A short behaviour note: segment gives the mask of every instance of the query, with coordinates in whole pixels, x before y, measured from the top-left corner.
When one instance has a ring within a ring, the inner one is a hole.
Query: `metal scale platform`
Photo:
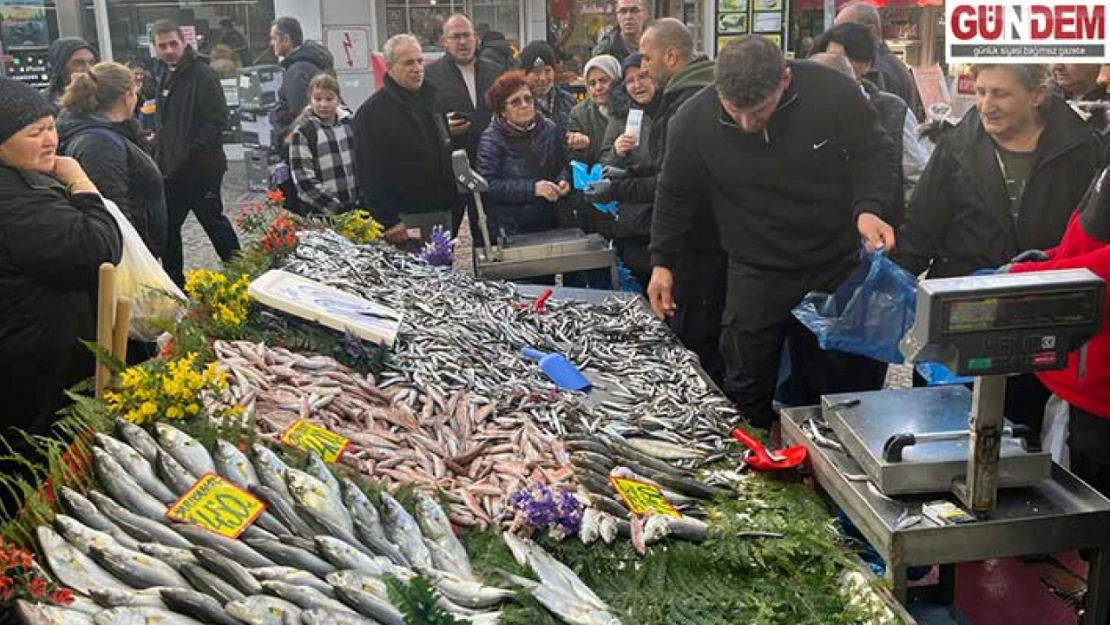
[[[481,194],[488,190],[488,182],[472,169],[465,151],[457,149],[452,156],[452,164],[457,183],[462,189],[473,194],[480,232],[474,235],[480,236],[482,245],[476,248],[476,272],[479,277],[490,279],[511,280],[603,268],[609,268],[612,286],[619,284],[617,255],[611,244],[598,234],[587,234],[577,228],[501,237],[492,243]]]
[[[954,562],[1081,549],[1091,550],[1087,622],[1103,623],[1110,612],[1110,501],[1054,463],[1046,452],[1029,451],[1021,430],[1002,419],[1007,375],[1066,367],[1069,353],[1080,350],[1080,376],[1086,351],[1080,348],[1101,328],[1106,284],[1087,269],[923,281],[918,287],[915,324],[900,346],[908,361],[940,362],[957,375],[975,377],[973,391],[961,386],[892,390],[824,396],[821,405],[783,410],[782,427],[784,441],[807,446],[816,479],[886,561],[896,597],[907,600],[906,571],[910,566],[941,564],[940,599],[952,601]],[[923,516],[922,505],[939,499],[958,504],[976,520],[959,524],[944,524]]]

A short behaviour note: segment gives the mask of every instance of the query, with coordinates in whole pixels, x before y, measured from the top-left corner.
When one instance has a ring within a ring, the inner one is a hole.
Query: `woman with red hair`
[[[556,206],[570,191],[565,143],[553,122],[540,114],[522,71],[510,71],[498,78],[485,95],[490,109],[494,114],[493,122],[482,134],[477,157],[477,170],[489,183],[485,204],[490,210],[491,233],[493,237],[539,232],[556,228]]]

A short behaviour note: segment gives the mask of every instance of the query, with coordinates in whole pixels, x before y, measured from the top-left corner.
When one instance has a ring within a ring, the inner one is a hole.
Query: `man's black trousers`
[[[231,223],[225,215],[220,191],[222,176],[213,184],[199,184],[195,181],[170,179],[165,179],[165,189],[168,217],[168,231],[165,257],[162,263],[170,277],[179,285],[184,285],[183,264],[183,250],[181,230],[190,210],[193,211],[222,261],[227,262],[239,251],[239,241]]]

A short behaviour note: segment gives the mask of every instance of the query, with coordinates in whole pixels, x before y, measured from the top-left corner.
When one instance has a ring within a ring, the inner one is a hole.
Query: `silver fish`
[[[188,583],[182,575],[162,561],[139,552],[126,549],[117,545],[98,546],[93,544],[90,549],[91,557],[117,577],[132,587],[142,589],[156,586],[179,587],[189,587]]]
[[[23,600],[17,600],[14,611],[17,622],[23,625],[93,625],[93,616],[58,606],[28,602]]]
[[[192,547],[188,541],[158,520],[154,520],[134,513],[119,504],[109,497],[96,491],[90,491],[88,495],[90,499],[106,517],[136,539],[146,542],[156,542],[169,546],[184,548]]]
[[[152,519],[162,518],[166,511],[166,506],[143,489],[108,452],[98,447],[93,447],[95,473],[100,483],[112,498],[128,509],[136,514]]]
[[[431,576],[432,583],[442,595],[454,603],[467,608],[478,609],[486,609],[513,599],[517,593],[513,591],[486,585],[447,574],[437,573]]]
[[[209,548],[198,546],[193,548],[192,552],[201,566],[228,582],[245,595],[262,594],[262,587],[247,568],[235,561]]]
[[[188,580],[191,587],[214,598],[222,605],[235,600],[243,599],[247,596],[231,584],[198,564],[184,564],[181,569],[181,574]]]
[[[685,516],[678,518],[662,515],[653,515],[644,523],[644,540],[646,544],[653,544],[667,537],[673,537],[696,542],[703,541],[708,534],[708,525],[700,520]]]
[[[332,536],[321,535],[315,538],[316,550],[321,555],[338,569],[366,569],[374,566],[372,557],[355,548],[346,542]]]
[[[530,540],[519,538],[508,532],[503,532],[503,540],[514,554],[524,554],[528,565],[539,577],[542,585],[569,597],[575,597],[581,602],[599,610],[608,611],[608,606],[568,567],[549,554],[541,547]]]
[[[164,450],[159,450],[156,457],[155,465],[159,475],[171,490],[180,497],[193,487],[199,478],[191,473],[174,458],[171,454]]]
[[[302,611],[302,620],[305,625],[377,625],[377,622],[352,612],[342,612],[320,608]]]
[[[130,587],[103,568],[92,559],[67,542],[63,537],[47,526],[37,526],[36,533],[40,548],[52,573],[62,584],[86,595],[94,588],[111,588],[130,591]]]
[[[252,446],[254,454],[254,466],[262,484],[269,488],[274,489],[288,500],[293,500],[292,496],[285,481],[285,475],[289,467],[272,451],[266,447],[257,443]]]
[[[285,472],[285,480],[294,502],[303,506],[316,514],[326,515],[330,520],[339,525],[349,532],[353,532],[354,526],[338,492],[333,493],[330,487],[315,477],[305,472],[290,468]]]
[[[280,581],[269,580],[261,583],[266,592],[291,602],[303,609],[323,608],[341,611],[353,611],[348,606],[309,587],[299,587]]]
[[[123,607],[113,608],[100,613],[94,617],[94,625],[205,625],[195,619],[167,610],[151,607],[138,606],[134,607]]]
[[[272,566],[277,564],[240,540],[234,540],[207,530],[198,526],[178,523],[173,526],[176,531],[193,543],[188,546],[197,545],[207,547],[247,567]]]
[[[417,491],[415,495],[416,502],[415,515],[418,525],[424,536],[438,546],[449,556],[448,561],[455,568],[439,568],[455,574],[466,579],[475,580],[472,566],[465,548],[455,534],[446,513],[434,499],[425,493]],[[435,562],[436,551],[429,549]],[[441,564],[445,564],[442,554],[439,559]]]
[[[155,435],[161,447],[183,466],[187,470],[194,475],[199,477],[207,473],[216,473],[216,467],[210,454],[200,443],[180,430],[162,422],[154,423]]]
[[[63,486],[60,491],[60,498],[64,507],[76,519],[92,529],[109,534],[123,546],[134,549],[140,543],[102,513],[91,501],[73,489]]]
[[[270,563],[260,566],[269,566],[277,564],[299,568],[313,573],[322,576],[334,571],[335,567],[312,552],[295,546],[272,540],[265,540],[245,539],[246,544],[271,559]]]
[[[126,442],[140,454],[150,463],[154,463],[157,453],[160,449],[154,438],[142,428],[134,424],[122,419],[117,419],[117,426],[120,434]]]
[[[58,514],[54,520],[55,529],[72,545],[83,553],[88,555],[92,545],[119,545],[118,541],[109,534],[88,527],[68,515]]]
[[[340,484],[321,457],[315,452],[308,453],[308,460],[305,471],[325,484],[328,488],[329,492],[334,500],[342,502],[342,497]]]
[[[259,478],[254,466],[246,455],[231,443],[219,438],[216,442],[216,450],[213,457],[217,472],[223,477],[234,483],[241,488],[248,489],[253,485],[260,484]]]
[[[164,562],[180,572],[180,568],[186,563],[193,564],[197,564],[197,559],[189,549],[168,546],[156,543],[139,543],[137,550],[160,560]]]
[[[595,542],[600,536],[600,522],[599,511],[592,507],[587,507],[583,513],[580,525],[579,536],[582,543],[587,546]]]
[[[383,535],[379,534],[377,529],[372,529],[360,518],[354,518],[354,522],[356,533],[361,542],[369,548],[373,553],[386,557],[396,565],[410,567],[411,563],[401,551]]]
[[[154,497],[164,504],[168,505],[176,501],[177,497],[168,487],[157,478],[154,468],[148,460],[133,447],[108,435],[97,433],[95,437],[97,444],[104,448],[146,492]]]
[[[183,614],[195,615],[202,621],[214,625],[239,625],[239,623],[226,612],[219,601],[208,595],[200,593],[190,589],[176,588],[168,588],[161,591],[162,600],[170,610]]]
[[[423,541],[423,537],[416,521],[401,504],[388,493],[384,491],[381,495],[383,509],[384,525],[391,542],[397,546],[415,570],[422,572],[434,570],[430,553]]]
[[[285,527],[293,534],[302,538],[311,539],[318,532],[302,519],[295,510],[295,504],[290,500],[290,496],[262,484],[251,486],[248,490],[268,504],[269,508],[266,514],[272,513],[276,520]]]
[[[373,619],[384,625],[404,625],[404,618],[399,611],[385,600],[362,590],[344,586],[335,586],[336,594],[347,604],[353,607],[358,613]]]
[[[282,566],[274,567],[261,567],[250,569],[253,576],[260,581],[274,580],[281,581],[298,586],[307,586],[319,591],[325,595],[331,597],[335,596],[331,586],[314,574],[292,567]]]
[[[247,625],[301,625],[302,611],[297,605],[280,598],[266,595],[257,595],[227,603],[224,607],[228,614]]]
[[[161,597],[162,587],[153,587],[141,590],[93,589],[90,593],[90,597],[100,605],[106,608],[133,606],[145,606],[166,609],[167,607]]]

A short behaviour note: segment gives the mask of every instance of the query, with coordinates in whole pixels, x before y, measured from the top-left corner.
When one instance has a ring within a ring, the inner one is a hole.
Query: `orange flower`
[[[285,198],[283,193],[281,189],[275,189],[273,190],[267,191],[265,195],[267,200],[274,203],[283,203]]]
[[[24,569],[30,570],[33,565],[33,558],[30,553],[26,552],[21,552],[21,564]]]
[[[170,338],[163,346],[159,352],[158,356],[165,358],[169,358],[173,356],[175,346],[174,339]]]
[[[58,605],[69,605],[73,603],[74,599],[72,590],[64,587],[53,592],[50,598],[51,603]]]
[[[27,586],[29,592],[32,598],[36,599],[40,599],[46,596],[48,592],[47,583],[41,578],[36,577]]]

